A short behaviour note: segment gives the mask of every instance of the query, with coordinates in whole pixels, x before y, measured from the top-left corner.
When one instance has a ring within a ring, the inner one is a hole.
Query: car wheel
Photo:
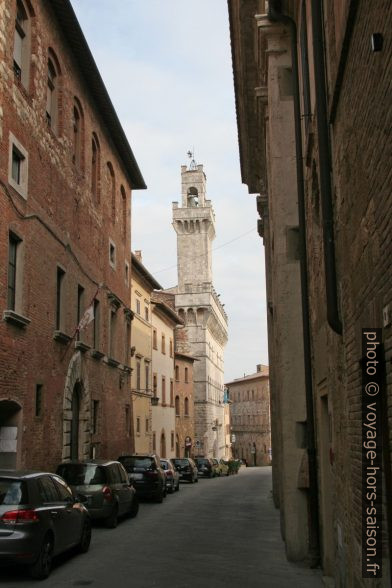
[[[52,565],[53,555],[53,541],[50,536],[46,535],[44,539],[42,544],[38,558],[36,562],[30,566],[30,574],[32,578],[37,579],[44,579],[48,577],[50,573]]]
[[[105,523],[106,527],[112,529],[116,528],[118,524],[118,505],[116,504],[113,509],[112,513],[106,518]]]
[[[197,476],[194,481],[196,482],[194,483],[198,483],[199,480]]]
[[[139,508],[139,502],[136,496],[134,496],[131,507],[129,515],[131,518],[135,518],[137,516]]]
[[[84,523],[83,524],[82,532],[80,542],[78,545],[77,549],[79,553],[85,553],[89,550],[91,539],[91,523],[89,519],[86,519]]]

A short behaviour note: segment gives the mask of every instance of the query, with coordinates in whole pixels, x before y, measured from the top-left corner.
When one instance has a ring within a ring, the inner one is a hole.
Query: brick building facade
[[[124,450],[132,450],[129,351],[132,313],[130,309],[130,232],[131,190],[146,187],[71,6],[68,0],[39,1],[15,0],[0,6],[0,94],[2,98],[0,128],[0,213],[1,217],[0,256],[0,453],[0,465],[52,469],[59,461],[73,457],[115,457]],[[78,334],[75,329],[91,304],[95,318]]]
[[[230,408],[231,444],[233,457],[246,460],[247,465],[254,466],[271,465],[271,428],[270,417],[269,372],[268,367],[259,364],[255,373],[234,380],[226,384]]]
[[[391,73],[391,3],[381,0],[368,3],[351,0],[324,2],[300,1],[228,0],[229,8],[242,175],[250,193],[258,194],[259,230],[265,245],[267,280],[269,347],[271,370],[271,401],[274,497],[281,510],[282,529],[289,558],[321,561],[327,585],[342,587],[389,586],[392,538],[391,485],[391,358],[392,354],[391,191],[389,143],[391,120],[388,96]],[[362,363],[361,330],[369,327],[381,329],[380,347],[385,391],[382,402],[383,450],[383,572],[368,580],[362,577],[363,549],[362,527],[361,376]],[[282,320],[279,283],[284,271],[291,281],[291,298],[300,301],[292,309],[301,308],[296,358],[292,347],[281,364],[281,339],[275,335],[293,324]],[[285,216],[288,206],[297,208],[292,220]],[[292,377],[292,366],[302,374],[300,382]]]
[[[194,455],[194,409],[193,378],[193,367],[195,358],[185,353],[175,350],[175,375],[174,384],[175,404],[176,426],[176,457],[190,457]],[[177,328],[175,332],[175,336],[181,331],[186,334],[185,329]],[[175,344],[177,348],[177,342],[175,338]]]

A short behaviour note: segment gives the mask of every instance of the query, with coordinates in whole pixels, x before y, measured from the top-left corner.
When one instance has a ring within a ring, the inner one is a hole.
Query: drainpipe
[[[318,566],[320,562],[319,519],[318,488],[317,463],[316,453],[312,379],[308,292],[306,234],[305,201],[303,170],[302,137],[299,92],[298,59],[297,50],[297,31],[295,21],[280,12],[281,1],[269,1],[268,17],[271,21],[280,22],[289,27],[291,35],[294,111],[297,179],[299,230],[300,269],[301,285],[301,297],[303,332],[304,368],[306,407],[307,418],[306,422],[307,430],[307,446],[309,469],[309,489],[308,493],[309,503],[309,551],[312,567]]]
[[[328,123],[325,75],[323,27],[321,9],[323,4],[318,0],[312,0],[311,4],[314,62],[314,66],[316,101],[316,114],[318,137],[320,180],[320,188],[323,222],[323,237],[326,288],[327,310],[327,319],[330,326],[337,334],[342,335],[342,326],[339,314],[338,303],[335,257],[333,218],[332,189],[331,182],[331,153]]]

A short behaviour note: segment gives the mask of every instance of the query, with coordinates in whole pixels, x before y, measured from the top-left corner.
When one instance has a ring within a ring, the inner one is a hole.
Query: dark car
[[[63,477],[78,497],[83,501],[93,519],[103,519],[108,528],[116,528],[118,521],[118,517],[126,515],[136,517],[138,510],[138,501],[135,490],[129,482],[127,473],[118,461],[93,460],[84,462],[74,461],[60,464],[57,469],[57,473]]]
[[[172,493],[176,491],[179,491],[180,487],[180,479],[179,472],[173,464],[170,459],[160,459],[161,466],[164,471],[166,479],[166,486],[168,493]]]
[[[198,472],[198,475],[211,478],[215,476],[216,474],[215,470],[214,465],[211,459],[208,458],[196,457],[195,460]]]
[[[170,460],[179,472],[180,476],[180,480],[187,480],[191,483],[198,482],[198,473],[196,465],[194,461],[190,458],[174,458]]]
[[[138,496],[143,497],[152,498],[157,502],[161,503],[166,495],[166,477],[160,463],[160,458],[154,454],[145,454],[141,455],[122,455],[118,459],[125,469],[129,477],[129,481],[134,485]]]
[[[65,481],[57,475],[43,472],[0,470],[0,562],[4,564],[24,564],[28,566],[32,578],[44,579],[50,574],[53,557],[73,547],[77,547],[80,552],[88,552],[91,538],[91,521],[88,512],[82,503],[78,501]]]

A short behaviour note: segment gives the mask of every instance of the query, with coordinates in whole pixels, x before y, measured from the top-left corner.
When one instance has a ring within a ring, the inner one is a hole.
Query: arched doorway
[[[88,459],[90,455],[91,440],[90,421],[91,411],[89,389],[85,371],[83,367],[81,354],[79,352],[74,354],[69,364],[64,391],[63,410],[63,441],[62,460],[77,459],[81,460]]]
[[[180,446],[179,437],[177,433],[176,438],[176,451],[175,456],[177,457],[181,457],[180,452]]]
[[[79,460],[79,437],[80,433],[79,429],[80,423],[80,408],[81,386],[79,382],[77,382],[74,387],[72,396],[71,405],[71,420],[70,443],[70,458],[73,460]]]
[[[17,468],[18,435],[21,415],[21,407],[18,403],[11,400],[2,400],[0,403],[0,468],[9,468],[13,469]]]
[[[165,433],[163,430],[161,434],[160,445],[160,457],[165,458],[166,458],[166,444]]]

